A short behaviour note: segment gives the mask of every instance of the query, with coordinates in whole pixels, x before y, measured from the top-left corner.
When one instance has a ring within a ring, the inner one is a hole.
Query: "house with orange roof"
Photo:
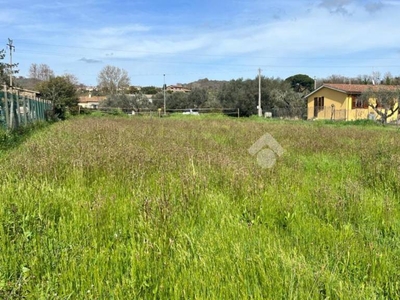
[[[107,98],[104,96],[90,96],[88,97],[79,97],[79,100],[78,105],[83,108],[98,109],[99,107],[99,103]]]
[[[377,90],[381,89],[396,90],[400,89],[400,86],[386,85],[372,85],[350,84],[329,84],[327,83],[305,96],[307,100],[307,119],[343,120],[349,121],[363,119],[379,119],[379,115],[375,111],[369,104],[370,103],[376,103],[375,99],[370,99],[368,103],[361,100],[361,94],[369,90]],[[398,110],[386,121],[391,122],[396,121],[398,117]],[[396,104],[396,110],[399,104]]]
[[[175,85],[171,85],[166,88],[166,91],[175,92],[186,92],[184,93],[190,92],[190,89],[188,89],[179,84]]]

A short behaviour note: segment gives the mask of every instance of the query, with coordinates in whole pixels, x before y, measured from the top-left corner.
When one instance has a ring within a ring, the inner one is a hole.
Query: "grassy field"
[[[400,133],[397,128],[331,125],[313,122],[263,121],[216,118],[132,118],[87,118],[61,122],[38,131],[18,146],[2,154],[0,164],[0,299],[315,299],[395,299],[400,297]],[[262,169],[248,152],[249,147],[265,133],[270,133],[286,151],[271,169]]]

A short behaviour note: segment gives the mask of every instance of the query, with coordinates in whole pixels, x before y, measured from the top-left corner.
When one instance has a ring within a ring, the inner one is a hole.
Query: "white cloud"
[[[150,31],[151,28],[148,26],[137,24],[133,24],[131,25],[127,25],[108,27],[101,28],[95,31],[92,31],[91,34],[99,36],[105,36],[110,37],[108,36],[117,37],[127,35],[137,32],[146,32]]]
[[[125,26],[99,29],[94,35],[86,31],[84,45],[90,48],[86,50],[82,49],[81,57],[90,55],[99,59],[106,58],[116,63],[121,59],[134,61],[139,59],[143,62],[158,62],[162,64],[178,64],[190,66],[194,66],[198,64],[217,65],[222,62],[251,67],[258,64],[283,66],[304,64],[304,68],[310,67],[310,60],[322,67],[337,64],[342,65],[348,62],[341,62],[338,58],[348,55],[350,60],[352,53],[365,52],[395,47],[400,43],[400,37],[394,36],[390,30],[385,31],[381,28],[390,28],[392,22],[387,11],[378,18],[371,19],[366,10],[360,10],[351,17],[335,14],[331,14],[326,10],[319,7],[306,14],[299,15],[297,20],[274,20],[264,24],[236,27],[211,31],[205,28],[198,29],[194,31],[189,27],[186,32],[182,28],[178,35],[171,27],[165,34],[159,34],[155,28],[148,29],[145,25],[136,25],[132,28]],[[112,56],[105,55],[112,52]],[[147,30],[134,30],[138,28]]]

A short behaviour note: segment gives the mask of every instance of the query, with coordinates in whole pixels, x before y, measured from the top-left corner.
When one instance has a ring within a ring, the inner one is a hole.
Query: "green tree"
[[[254,87],[254,80],[244,80],[241,78],[236,80],[232,80],[222,86],[218,93],[217,97],[219,101],[224,108],[239,109],[241,116],[250,116],[256,113],[257,109],[257,91]]]
[[[155,109],[159,109],[164,107],[164,96],[163,92],[159,92],[153,96],[152,99],[152,108]],[[167,98],[167,93],[166,96]],[[168,103],[167,106],[168,108]]]
[[[2,62],[0,62],[0,79],[2,82],[5,81],[6,72],[7,64]],[[3,60],[5,56],[5,50],[3,49],[1,50],[0,51],[0,60]]]
[[[304,94],[304,91],[297,91],[291,87],[291,85],[288,81],[277,78],[269,78],[263,77],[261,81],[261,88],[262,108],[264,112],[272,112],[274,116],[293,117],[301,117],[304,115],[304,111],[306,107],[306,103],[302,98]],[[258,80],[255,80],[256,84],[253,82],[254,88],[252,89],[258,88]],[[258,91],[257,93],[257,99],[258,97]]]
[[[156,86],[146,86],[141,88],[141,92],[144,94],[153,95],[157,94],[160,90],[161,89],[154,87]]]
[[[302,98],[301,94],[294,91],[289,87],[285,88],[276,88],[271,90],[270,95],[271,101],[273,104],[272,113],[273,111],[275,116],[296,117],[300,117],[300,118],[304,117],[307,111],[306,108],[306,102]]]
[[[210,88],[207,92],[207,101],[202,104],[201,107],[206,108],[214,108],[218,109],[222,108],[222,106],[217,96],[218,94],[219,93],[215,90],[210,90]]]
[[[187,94],[183,92],[174,92],[170,94],[168,93],[167,92],[166,97],[167,109],[183,109],[190,108],[190,105],[188,99],[188,94]]]
[[[112,95],[108,97],[100,103],[100,107],[115,108],[119,108],[124,111],[129,112],[133,110],[138,111],[142,109],[146,109],[151,107],[150,101],[142,94],[129,95],[123,94],[118,95]]]
[[[14,68],[18,66],[18,63],[14,63],[10,66],[10,64],[1,61],[5,58],[6,53],[4,49],[3,49],[1,50],[0,51],[0,84],[2,84],[5,82],[9,87],[10,83],[9,76],[11,67]],[[13,73],[17,73],[20,71],[18,70],[13,70]]]
[[[291,87],[294,91],[299,92],[309,93],[310,91],[314,90],[314,79],[313,79],[307,75],[303,74],[296,74],[285,79],[286,82],[290,83]]]
[[[206,89],[204,88],[195,88],[191,90],[191,91],[188,95],[188,105],[191,106],[187,108],[193,108],[204,107],[208,100],[208,94]]]
[[[52,102],[53,106],[53,118],[65,119],[67,110],[69,109],[71,113],[77,112],[78,98],[76,89],[73,83],[69,81],[68,77],[60,76],[50,78],[50,80],[40,83],[37,88],[43,98]]]
[[[166,105],[167,112],[170,109],[181,109],[194,108],[190,104],[188,100],[188,94],[183,92],[173,92],[169,93],[165,93]],[[163,109],[164,105],[164,96],[163,92],[159,92],[152,97],[152,105],[153,109]]]
[[[381,122],[386,125],[387,119],[394,115],[399,109],[400,90],[391,86],[384,86],[380,87],[369,88],[361,94],[360,98],[363,103],[367,103],[380,117]]]
[[[275,112],[276,115],[289,116],[295,116],[299,117],[303,116],[306,105],[302,98],[304,91],[297,91],[292,88],[289,82],[278,78],[271,78],[261,77],[261,104],[263,112]],[[244,79],[233,80],[223,85],[219,90],[217,97],[218,101],[221,103],[222,107],[229,108],[239,109],[242,116],[249,116],[257,113],[257,109],[259,94],[259,79],[258,78],[243,80]]]

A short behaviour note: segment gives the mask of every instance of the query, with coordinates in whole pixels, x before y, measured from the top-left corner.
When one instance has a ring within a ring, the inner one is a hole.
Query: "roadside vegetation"
[[[110,116],[76,118],[57,123],[35,133],[0,158],[0,299],[195,299],[338,299],[400,298],[400,162],[398,129],[374,126],[333,126],[319,122],[269,121],[261,122],[250,119],[210,118],[123,118]],[[265,133],[270,133],[286,151],[271,169],[262,169],[247,149]]]

